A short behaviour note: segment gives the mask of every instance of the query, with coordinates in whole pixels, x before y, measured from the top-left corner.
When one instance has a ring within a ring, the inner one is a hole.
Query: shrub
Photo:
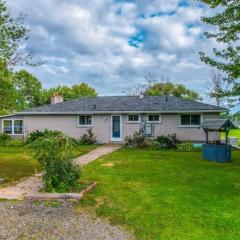
[[[177,151],[187,152],[196,151],[197,149],[196,150],[191,142],[183,142],[177,145]]]
[[[6,133],[0,133],[0,146],[6,146],[7,144],[11,139],[11,137]]]
[[[38,138],[30,145],[33,149],[35,158],[39,161],[44,170],[43,181],[44,179],[44,189],[49,192],[64,192],[68,191],[73,188],[77,187],[80,176],[80,169],[75,165],[71,156],[71,148],[74,144],[71,139],[62,134],[56,135],[58,136],[42,137]]]
[[[94,144],[98,141],[96,141],[96,137],[92,131],[92,128],[89,129],[88,128],[86,133],[81,136],[83,137],[81,137],[79,142],[81,143],[79,144],[89,145]]]
[[[175,134],[171,135],[167,135],[169,136],[162,135],[157,137],[156,141],[160,144],[159,145],[161,148],[170,149],[176,148],[177,144],[181,142],[177,139]]]
[[[14,147],[18,147],[23,146],[25,145],[25,141],[22,139],[13,139],[9,140],[6,144],[6,146]]]
[[[28,144],[32,143],[38,139],[39,138],[43,138],[43,137],[47,138],[48,137],[52,137],[60,135],[63,135],[63,133],[59,131],[55,131],[46,129],[43,131],[41,131],[37,130],[32,132],[27,136],[26,143]]]
[[[134,134],[126,137],[125,140],[125,145],[128,147],[140,147],[138,148],[145,147],[147,144],[146,139],[144,135],[140,132],[135,132]]]

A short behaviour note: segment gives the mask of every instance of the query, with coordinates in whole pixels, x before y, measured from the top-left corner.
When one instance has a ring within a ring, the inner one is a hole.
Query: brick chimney
[[[51,104],[54,104],[63,102],[63,100],[64,100],[62,96],[57,93],[54,93],[51,98]]]

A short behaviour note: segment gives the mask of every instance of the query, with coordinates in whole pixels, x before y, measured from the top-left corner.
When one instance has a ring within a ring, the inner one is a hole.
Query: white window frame
[[[201,124],[203,119],[203,115],[200,113],[181,113],[183,114],[179,114],[179,127],[184,128],[197,128],[200,126],[198,125],[182,125],[181,122],[181,116],[184,115],[200,115],[200,124]]]
[[[127,123],[140,123],[140,114],[128,114],[127,117]],[[129,116],[131,116],[134,115],[138,116],[138,120],[137,121],[133,121],[129,120]]]
[[[147,117],[147,123],[161,123],[161,114],[148,114]],[[149,116],[151,116],[152,115],[158,115],[159,117],[159,121],[151,121],[149,120]]]
[[[77,126],[80,127],[93,127],[93,115],[89,114],[80,114],[79,116],[78,114],[77,121]],[[91,125],[86,125],[88,124],[84,125],[86,124],[82,125],[84,124],[80,124],[80,116],[86,116],[84,117],[89,116],[91,116],[92,122],[91,120]]]
[[[21,136],[24,135],[24,120],[22,119],[2,119],[2,133],[4,133],[4,121],[11,121],[12,130],[11,134],[9,133],[6,134],[11,135],[17,136],[17,135]],[[14,131],[15,121],[20,121],[18,120],[22,121],[23,125],[22,123],[22,133],[20,134],[15,134]]]

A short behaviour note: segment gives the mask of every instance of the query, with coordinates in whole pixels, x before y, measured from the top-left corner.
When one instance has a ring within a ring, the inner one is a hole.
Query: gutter
[[[83,111],[65,112],[18,112],[14,114],[13,114],[9,116],[18,115],[70,115],[89,114],[96,114],[94,115],[103,114],[113,114],[136,113],[160,113],[158,114],[165,113],[218,113],[228,111],[224,109],[222,110],[190,110],[172,111]],[[3,117],[7,117],[5,116],[0,116]]]

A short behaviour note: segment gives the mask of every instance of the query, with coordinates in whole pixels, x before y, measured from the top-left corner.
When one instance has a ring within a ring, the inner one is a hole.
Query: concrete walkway
[[[0,188],[0,198],[9,199],[22,199],[27,195],[32,195],[36,194],[40,191],[43,186],[42,178],[41,175],[37,175],[26,178],[18,183],[16,185],[3,188]],[[102,156],[109,154],[117,150],[122,146],[119,145],[103,145],[79,157],[75,160],[75,163],[82,166],[97,159]]]
[[[75,160],[75,163],[82,166],[99,158],[103,156],[111,153],[117,150],[122,146],[119,145],[103,145],[91,151],[90,152],[79,157]]]

